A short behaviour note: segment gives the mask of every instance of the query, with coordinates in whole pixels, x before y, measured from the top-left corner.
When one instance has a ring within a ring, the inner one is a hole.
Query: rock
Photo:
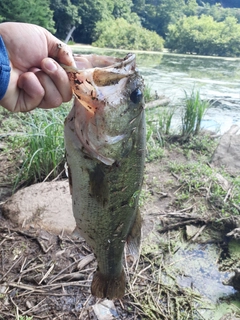
[[[226,234],[226,236],[230,237],[234,237],[232,238],[239,240],[240,238],[240,228],[236,228],[234,229],[230,232]]]
[[[197,227],[193,225],[187,225],[186,228],[186,234],[187,240],[189,240],[195,236],[200,230],[200,227]]]
[[[98,320],[113,320],[119,318],[114,304],[112,300],[108,300],[106,299],[98,303],[94,304],[92,307],[96,316]]]
[[[231,286],[236,290],[240,291],[240,269],[235,269],[234,272],[235,274],[229,279],[225,281],[223,281],[223,284],[226,285]]]
[[[37,229],[42,229],[59,235],[63,230],[67,233],[72,233],[76,226],[72,211],[72,202],[67,179],[66,181],[45,182],[33,185],[20,190],[10,198],[1,206],[2,214],[13,222],[25,228],[33,227]]]
[[[221,138],[219,144],[214,153],[211,161],[215,166],[219,167],[224,166],[226,170],[227,171],[231,174],[234,175],[238,175],[240,172],[240,130],[239,126],[235,125],[233,125]]]

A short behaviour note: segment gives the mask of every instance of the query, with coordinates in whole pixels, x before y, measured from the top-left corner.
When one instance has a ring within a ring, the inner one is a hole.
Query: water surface
[[[165,95],[171,99],[171,106],[181,106],[186,93],[190,95],[193,89],[200,91],[201,98],[215,102],[204,118],[203,125],[206,129],[214,130],[218,130],[222,133],[226,132],[232,124],[238,124],[240,127],[240,59],[236,58],[202,57],[204,56],[174,54],[166,53],[155,53],[137,52],[137,63],[140,71],[144,78],[146,83],[150,85],[153,92],[157,91],[159,95]],[[74,47],[74,53],[93,53],[123,57],[126,53],[121,50],[103,49],[87,47]]]

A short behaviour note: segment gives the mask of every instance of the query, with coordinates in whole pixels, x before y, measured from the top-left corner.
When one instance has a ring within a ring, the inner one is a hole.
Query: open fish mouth
[[[75,57],[76,68],[64,65],[62,66],[68,74],[69,79],[75,96],[85,109],[86,108],[92,115],[97,109],[94,103],[94,100],[103,100],[107,98],[99,87],[107,87],[115,85],[119,83],[121,79],[125,79],[134,73],[135,69],[135,54],[128,54],[124,59],[115,58],[113,57],[92,55],[86,56],[79,56]]]
[[[113,147],[110,152],[107,146],[115,144],[127,138],[128,127],[120,129],[115,125],[117,121],[116,117],[122,118],[124,114],[128,112],[128,108],[122,109],[122,114],[114,111],[121,105],[127,105],[129,99],[133,101],[136,106],[143,98],[142,90],[138,89],[143,86],[142,80],[137,76],[139,84],[135,85],[136,71],[135,54],[129,54],[123,59],[105,56],[90,55],[84,56],[79,56],[75,57],[76,67],[63,66],[67,72],[75,96],[77,101],[74,124],[77,137],[81,145],[87,154],[99,160],[108,165],[112,165],[116,160],[116,156],[114,157]],[[129,120],[134,122],[138,115]],[[82,107],[85,108],[86,112],[81,111]],[[115,112],[115,120],[113,115]]]

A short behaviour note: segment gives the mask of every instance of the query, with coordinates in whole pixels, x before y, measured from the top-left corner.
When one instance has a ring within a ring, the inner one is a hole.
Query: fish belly
[[[120,298],[124,295],[125,287],[125,274],[123,268],[123,256],[125,243],[128,243],[130,251],[133,255],[138,255],[138,250],[140,241],[141,225],[141,220],[138,207],[138,199],[142,184],[143,176],[145,152],[145,119],[143,110],[140,124],[133,133],[128,143],[130,147],[126,150],[122,150],[122,156],[111,165],[107,165],[96,159],[91,157],[79,147],[79,144],[75,144],[76,139],[76,134],[71,127],[71,115],[65,120],[65,140],[67,159],[69,170],[69,179],[72,196],[73,211],[77,227],[81,235],[91,247],[97,259],[98,265],[96,273],[94,275],[91,288],[92,294],[98,297],[111,299]]]

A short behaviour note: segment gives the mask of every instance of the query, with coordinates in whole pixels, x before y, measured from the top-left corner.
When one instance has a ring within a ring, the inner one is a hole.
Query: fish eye
[[[132,102],[136,104],[139,103],[142,99],[143,95],[140,89],[138,88],[137,88],[130,94],[130,98]]]

